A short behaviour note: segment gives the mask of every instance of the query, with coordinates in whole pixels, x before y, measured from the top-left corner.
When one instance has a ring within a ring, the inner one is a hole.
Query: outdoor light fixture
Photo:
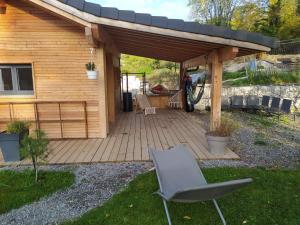
[[[0,14],[6,14],[6,5],[5,0],[0,0]]]

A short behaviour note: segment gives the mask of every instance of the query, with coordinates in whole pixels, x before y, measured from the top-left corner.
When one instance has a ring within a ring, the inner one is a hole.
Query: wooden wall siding
[[[50,14],[25,2],[17,0],[7,0],[8,5],[6,14],[0,16],[0,63],[33,63],[33,68],[35,84],[35,96],[18,98],[7,98],[1,97],[0,102],[17,101],[31,101],[35,100],[42,101],[87,101],[87,105],[89,129],[89,137],[104,137],[106,131],[102,131],[105,126],[105,108],[101,104],[105,102],[103,93],[104,85],[101,85],[101,81],[92,80],[88,80],[86,74],[85,65],[90,59],[89,50],[90,47],[84,35],[84,28],[76,25],[59,17]],[[65,128],[68,132],[70,137],[77,137],[82,135],[82,127],[72,127],[72,124],[66,124]],[[51,137],[55,137],[60,133],[57,129],[57,123],[41,127],[44,129],[49,126],[49,132]],[[30,117],[31,111],[23,106],[15,112],[22,117]],[[5,112],[0,107],[0,115],[5,114]],[[76,110],[76,106],[73,110],[72,115]],[[99,110],[99,106],[104,109]],[[7,119],[7,114],[3,116]],[[68,117],[69,113],[64,116]]]

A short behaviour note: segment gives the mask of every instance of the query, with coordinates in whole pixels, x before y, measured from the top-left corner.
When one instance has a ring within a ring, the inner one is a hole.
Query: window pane
[[[8,91],[13,90],[13,86],[12,77],[11,69],[9,68],[2,68],[1,71],[2,76],[2,80],[0,82],[0,91]],[[1,80],[1,76],[0,78]]]
[[[19,90],[25,90],[23,91],[33,90],[33,84],[32,73],[32,69],[30,68],[17,68],[17,72],[18,80]]]

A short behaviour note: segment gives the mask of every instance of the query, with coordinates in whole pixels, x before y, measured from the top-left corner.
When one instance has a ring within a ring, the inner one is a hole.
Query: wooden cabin
[[[240,31],[232,31],[227,29],[179,20],[105,7],[80,0],[0,0],[0,129],[4,130],[8,122],[17,119],[28,120],[32,122],[34,128],[39,128],[45,131],[49,138],[104,138],[109,134],[110,124],[114,123],[120,112],[121,97],[120,82],[120,54],[123,53],[177,62],[181,64],[181,77],[187,68],[208,63],[210,68],[212,84],[212,96],[211,129],[215,129],[220,123],[221,107],[222,63],[235,57],[262,52],[266,52],[276,45],[275,40],[261,35]],[[97,79],[88,79],[85,66],[90,61],[95,62],[98,74]]]

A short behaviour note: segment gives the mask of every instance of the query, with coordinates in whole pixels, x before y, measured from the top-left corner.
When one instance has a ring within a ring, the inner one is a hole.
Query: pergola
[[[80,0],[25,0],[32,3],[79,24],[85,27],[85,33],[86,37],[93,46],[97,47],[101,46],[107,51],[115,55],[122,53],[164,60],[177,62],[181,64],[181,77],[185,69],[208,63],[210,72],[212,85],[211,92],[211,117],[210,128],[212,131],[220,126],[221,118],[221,100],[223,63],[236,57],[270,51],[272,47],[276,47],[276,40],[262,35],[243,31],[231,31],[233,30],[213,26],[162,17],[153,16],[146,14],[106,7]]]

